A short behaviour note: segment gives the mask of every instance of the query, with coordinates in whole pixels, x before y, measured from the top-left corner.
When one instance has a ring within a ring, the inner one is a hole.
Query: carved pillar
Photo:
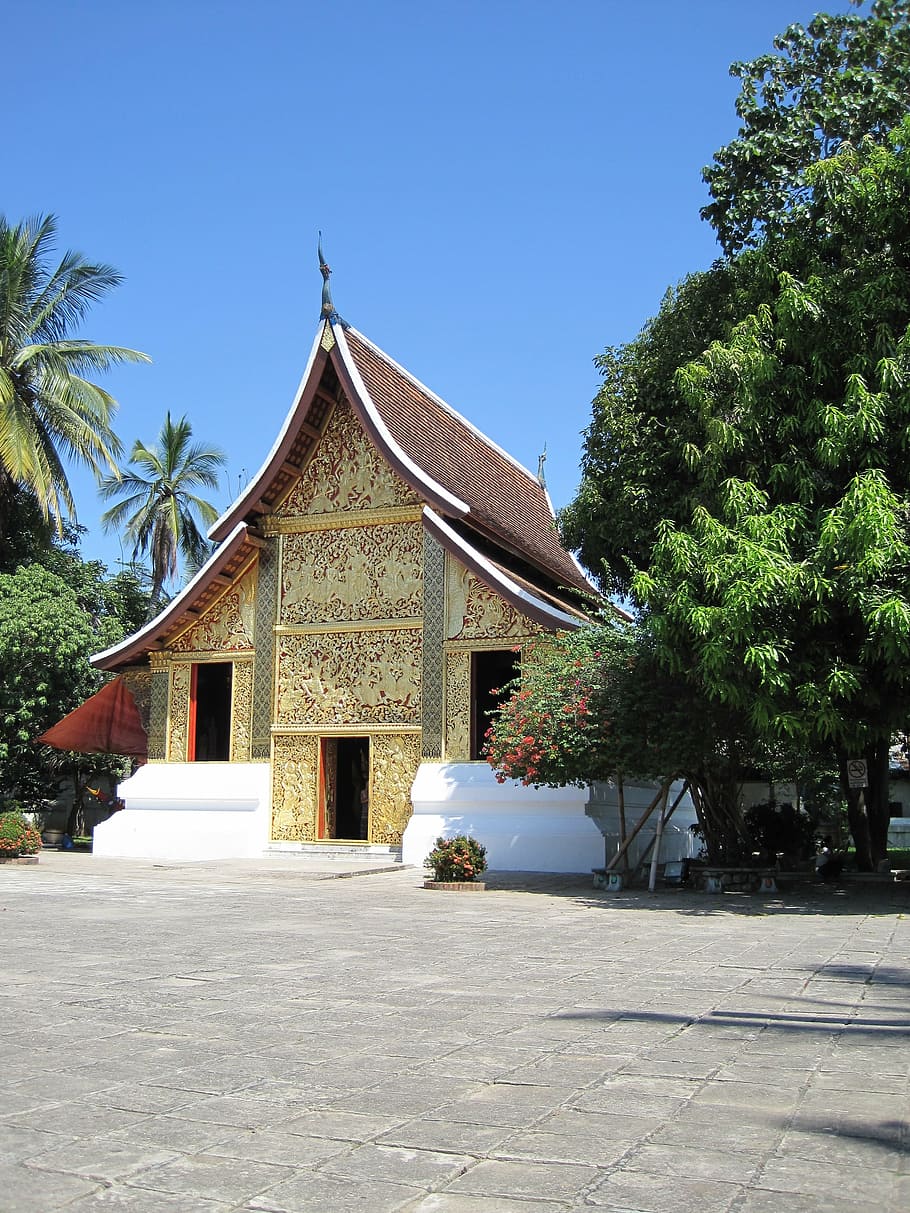
[[[423,539],[423,639],[422,662],[422,758],[430,760],[441,761],[443,754],[444,643],[446,626],[445,605],[445,550],[424,530]]]
[[[471,653],[467,651],[451,651],[447,657],[445,711],[446,720],[445,759],[449,762],[468,762],[471,757]]]
[[[267,761],[270,757],[270,737],[273,709],[273,676],[279,576],[279,537],[269,539],[260,551],[259,560],[258,589],[255,608],[254,641],[255,653],[253,671],[250,754],[251,761]]]
[[[166,746],[169,686],[169,663],[166,658],[157,656],[153,654],[150,659],[151,671],[151,680],[149,702],[148,747],[148,758],[150,762],[156,761],[161,762],[166,761]]]

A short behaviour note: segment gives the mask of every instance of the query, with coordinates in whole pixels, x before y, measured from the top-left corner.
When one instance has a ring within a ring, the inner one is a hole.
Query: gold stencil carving
[[[471,759],[471,657],[470,651],[454,651],[446,654],[445,711],[445,760],[451,762],[465,762]]]
[[[150,728],[152,674],[151,669],[146,667],[132,667],[123,671],[121,676],[125,685],[132,695],[142,724],[148,735]]]
[[[174,663],[171,668],[168,723],[167,760],[173,762],[186,762],[188,750],[188,722],[192,665]]]
[[[271,839],[277,841],[315,841],[318,805],[318,767],[319,741],[317,737],[299,736],[288,737],[276,736],[273,743],[272,780],[273,785]]]
[[[328,726],[395,723],[420,725],[421,634],[418,630],[392,630],[280,635],[278,639],[278,679],[277,720],[280,725]]]
[[[370,805],[371,839],[373,843],[394,846],[400,845],[403,833],[412,812],[411,787],[421,760],[421,739],[419,733],[392,735],[374,735],[371,739],[372,790]]]
[[[283,545],[281,585],[281,625],[287,625],[410,617],[420,617],[422,610],[422,529],[419,523],[400,524],[287,535]]]
[[[322,348],[327,351],[331,350],[336,345],[336,340],[330,324],[326,323],[324,326],[320,342]]]
[[[176,639],[171,646],[172,651],[183,653],[224,653],[253,649],[257,570],[255,564],[189,629]]]
[[[253,683],[253,661],[234,662],[233,671],[232,688],[230,760],[234,762],[249,762],[251,757]]]
[[[336,406],[323,434],[299,480],[276,512],[282,516],[315,514],[399,506],[417,503],[419,499],[391,470],[376,450],[346,402]]]
[[[446,595],[447,607],[447,637],[451,640],[510,638],[528,635],[540,629],[456,561],[449,558],[447,562]]]

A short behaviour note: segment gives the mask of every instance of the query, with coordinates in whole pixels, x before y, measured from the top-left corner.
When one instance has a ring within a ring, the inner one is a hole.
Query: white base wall
[[[512,781],[499,785],[488,763],[424,763],[419,767],[411,792],[413,814],[403,835],[402,862],[422,867],[438,836],[471,835],[486,847],[488,868],[501,871],[584,872],[603,865],[604,841],[595,823],[584,814],[589,791],[579,788],[533,789]]]
[[[189,860],[261,857],[268,846],[270,819],[270,763],[235,763],[148,763],[120,785],[117,792],[127,806],[94,828],[92,854],[108,857]]]
[[[661,840],[659,862],[697,857],[702,847],[701,839],[691,831],[690,826],[697,824],[697,816],[690,795],[686,792],[672,816],[665,825]],[[621,835],[617,783],[613,780],[593,784],[587,812],[597,822],[602,833],[606,859],[610,860],[619,848]],[[631,832],[656,795],[660,784],[652,781],[635,781],[626,779],[622,783],[627,834]],[[629,859],[632,866],[638,865],[655,836],[659,812],[656,808],[630,846]],[[671,807],[684,786],[680,781],[671,785],[667,808]]]

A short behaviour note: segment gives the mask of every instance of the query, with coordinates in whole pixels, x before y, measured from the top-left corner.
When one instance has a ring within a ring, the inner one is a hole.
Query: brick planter
[[[0,857],[0,864],[9,864],[32,865],[36,864],[40,861],[38,855],[19,856],[9,856],[5,855]]]
[[[472,891],[476,892],[485,891],[486,886],[484,882],[480,881],[469,881],[451,882],[431,880],[426,880],[423,886],[426,889],[457,892],[468,892]]]

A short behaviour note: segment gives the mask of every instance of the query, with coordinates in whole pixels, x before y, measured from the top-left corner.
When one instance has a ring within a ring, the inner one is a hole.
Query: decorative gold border
[[[521,636],[500,636],[500,637],[469,640],[448,640],[444,642],[444,652],[451,653],[468,651],[493,650],[519,650],[529,643],[541,637],[529,634]]]
[[[261,526],[263,534],[268,537],[277,535],[336,530],[421,521],[422,517],[422,506],[400,506],[362,510],[354,512],[337,511],[332,513],[304,516],[281,517],[273,516],[263,519]]]
[[[359,620],[340,622],[329,622],[322,624],[302,624],[278,625],[275,629],[276,636],[340,633],[365,632],[391,630],[413,630],[422,629],[423,621],[419,616],[397,619],[371,620]]]
[[[272,726],[271,732],[272,738],[284,736],[368,737],[373,734],[407,734],[420,735],[423,730],[412,725],[392,723],[380,723],[352,721],[339,725],[318,725],[314,726],[281,724]]]
[[[256,651],[252,648],[233,650],[212,650],[206,651],[171,653],[171,665],[188,664],[201,664],[213,662],[226,663],[235,663],[239,661],[251,661]]]

